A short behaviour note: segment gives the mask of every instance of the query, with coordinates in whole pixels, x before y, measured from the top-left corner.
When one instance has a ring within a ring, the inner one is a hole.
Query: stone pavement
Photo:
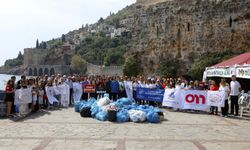
[[[6,119],[0,121],[0,150],[57,150],[86,150],[116,150],[122,150],[126,149],[131,150],[166,150],[170,149],[177,150],[204,150],[208,149],[219,150],[231,150],[229,149],[245,150],[250,149],[250,120],[248,119],[223,118],[218,116],[204,114],[200,114],[177,112],[166,110],[165,115],[166,120],[160,124],[155,124],[145,123],[139,124],[130,122],[121,124],[106,122],[101,122],[91,118],[81,118],[79,114],[74,112],[73,108],[54,111],[42,111],[17,122]]]

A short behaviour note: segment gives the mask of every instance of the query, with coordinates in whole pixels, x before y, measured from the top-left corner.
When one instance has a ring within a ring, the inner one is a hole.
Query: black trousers
[[[231,114],[234,114],[234,109],[235,111],[235,115],[238,115],[239,106],[238,103],[238,96],[231,96]]]
[[[218,114],[218,107],[214,106],[211,106],[210,108],[210,112],[213,113],[215,112],[215,114]]]
[[[111,93],[110,95],[110,99],[113,99],[111,100],[116,101],[118,98],[118,93]]]
[[[228,111],[229,105],[228,104],[228,100],[225,100],[225,106],[223,107],[221,107],[222,114],[223,116],[227,116],[228,115]]]

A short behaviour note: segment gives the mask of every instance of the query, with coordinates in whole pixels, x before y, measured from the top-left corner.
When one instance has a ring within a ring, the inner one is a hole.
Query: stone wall
[[[123,66],[104,66],[106,67],[95,65],[88,63],[87,68],[87,75],[106,75],[113,76],[117,75],[119,76],[123,75]]]
[[[201,0],[177,0],[175,1],[168,1],[147,7],[138,7],[137,5],[134,15],[135,21],[131,30],[133,34],[133,53],[140,57],[137,58],[141,60],[145,74],[152,74],[158,71],[160,62],[165,59],[180,59],[182,62],[182,72],[186,72],[195,60],[207,52],[234,50],[250,50],[250,0],[244,0],[237,1],[233,0],[211,0],[207,1]]]
[[[50,76],[55,74],[59,74],[58,73],[63,75],[65,74],[69,74],[70,72],[70,66],[66,65],[30,65],[26,67],[25,73],[26,75],[35,76],[39,76],[44,75],[46,74]]]
[[[44,64],[45,54],[49,50],[43,49],[28,48],[24,49],[24,66],[35,65],[39,65]]]

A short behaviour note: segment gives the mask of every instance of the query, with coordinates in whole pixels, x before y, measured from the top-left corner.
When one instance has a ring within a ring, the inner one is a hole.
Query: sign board
[[[234,75],[234,71],[230,68],[208,68],[206,71],[206,77],[232,77],[230,76]]]
[[[246,78],[250,79],[250,67],[237,67],[236,70],[236,77],[241,78]]]
[[[96,86],[91,84],[87,84],[85,85],[84,86],[84,93],[95,93],[96,91]]]

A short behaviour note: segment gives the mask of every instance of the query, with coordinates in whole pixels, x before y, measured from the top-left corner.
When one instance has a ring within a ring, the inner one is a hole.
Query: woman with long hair
[[[5,99],[5,101],[7,105],[7,117],[12,117],[11,112],[12,106],[14,103],[14,84],[13,80],[9,80],[7,83],[5,90],[6,94]]]

